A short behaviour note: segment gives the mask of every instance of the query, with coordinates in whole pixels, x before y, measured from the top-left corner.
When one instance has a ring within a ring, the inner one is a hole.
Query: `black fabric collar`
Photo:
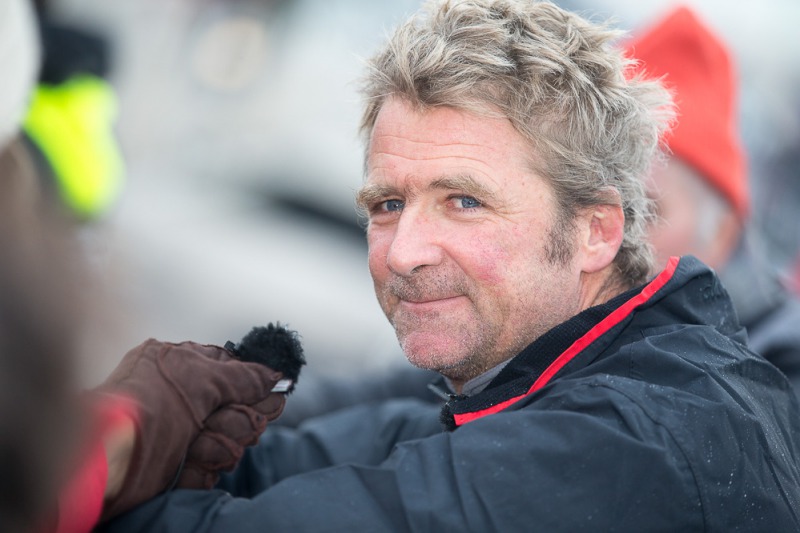
[[[579,338],[584,335],[624,303],[642,291],[643,285],[625,292],[600,305],[589,308],[547,332],[528,346],[508,363],[505,367],[490,383],[483,392],[471,397],[460,395],[451,395],[449,401],[443,406],[440,418],[445,428],[452,431],[457,428],[453,415],[475,411],[498,404],[526,392],[550,365]]]

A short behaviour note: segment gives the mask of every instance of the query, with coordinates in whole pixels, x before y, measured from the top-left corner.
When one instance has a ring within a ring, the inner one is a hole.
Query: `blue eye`
[[[476,199],[472,197],[466,196],[461,196],[454,199],[458,202],[460,208],[464,209],[468,209],[477,208],[482,206],[481,202]]]
[[[392,212],[395,211],[401,211],[404,206],[404,202],[395,199],[393,200],[388,200],[383,203],[384,210]]]

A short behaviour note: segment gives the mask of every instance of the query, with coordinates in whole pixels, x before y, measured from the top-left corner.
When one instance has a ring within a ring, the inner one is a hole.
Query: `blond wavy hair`
[[[550,236],[549,254],[552,261],[566,262],[572,255],[574,246],[571,237],[576,213],[592,206],[620,202],[625,216],[624,239],[614,262],[618,281],[629,287],[646,281],[653,263],[653,253],[646,239],[646,228],[653,216],[643,181],[659,151],[660,140],[675,116],[671,96],[659,83],[633,75],[633,65],[614,44],[623,34],[606,23],[596,24],[551,3],[531,0],[434,0],[396,29],[381,50],[370,58],[362,89],[366,102],[360,130],[367,147],[379,111],[389,96],[399,96],[420,109],[447,106],[479,114],[499,114],[507,119],[530,144],[532,170],[550,181],[560,204],[559,218]]]

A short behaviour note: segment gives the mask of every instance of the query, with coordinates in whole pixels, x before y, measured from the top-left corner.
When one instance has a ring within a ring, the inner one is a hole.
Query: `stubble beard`
[[[487,363],[496,359],[492,355],[500,327],[483,320],[475,302],[474,294],[466,280],[448,273],[428,271],[422,271],[409,277],[392,276],[385,284],[382,291],[381,305],[395,331],[402,350],[411,364],[418,367],[436,371],[453,380],[465,381],[489,369]],[[471,306],[463,311],[468,315],[453,316],[438,311],[422,314],[403,313],[396,308],[400,300],[416,301],[423,298],[450,297],[464,296]],[[419,341],[427,335],[444,336],[447,340],[446,345],[433,346]]]
[[[514,329],[517,333],[502,346],[498,344],[503,333],[503,325],[489,320],[482,316],[477,292],[460,272],[446,272],[439,269],[431,270],[426,267],[408,277],[391,275],[381,288],[376,287],[381,307],[394,328],[401,347],[409,362],[415,366],[436,371],[452,380],[464,382],[481,374],[516,355],[549,330],[573,315],[577,311],[569,306],[570,298],[554,300],[544,307],[527,309]],[[575,252],[575,229],[572,216],[561,208],[556,223],[548,231],[548,238],[541,264],[549,268],[552,275],[537,280],[534,272],[528,283],[530,291],[535,291],[544,284],[551,284],[559,279],[558,272],[569,266]],[[455,295],[463,296],[468,299],[472,316],[465,319],[442,317],[440,311],[426,315],[400,314],[396,308],[400,301]],[[441,322],[449,329],[451,343],[444,349],[426,349],[411,341],[412,335]],[[570,293],[570,284],[554,291],[564,296]],[[519,304],[516,309],[523,309],[527,305]]]
[[[558,275],[532,276],[526,281],[527,289],[521,289],[518,298],[523,298],[545,286],[550,286],[550,293],[564,296],[560,299],[553,297],[532,307],[519,299],[501,312],[502,320],[492,316],[484,316],[488,310],[481,310],[477,293],[465,279],[456,274],[432,271],[407,277],[391,276],[382,289],[380,303],[395,331],[402,350],[411,364],[418,367],[435,371],[455,381],[464,383],[516,355],[541,336],[577,312],[569,303],[577,300],[577,295],[571,296],[571,284],[561,285]],[[399,301],[454,294],[466,297],[470,304],[465,313],[454,316],[440,312],[432,312],[424,315],[403,313],[396,308]],[[448,339],[446,344],[433,347],[419,340],[435,333]],[[503,329],[512,315],[514,322],[512,329],[514,337],[508,338],[508,328]],[[555,274],[561,267],[555,260],[547,263]]]

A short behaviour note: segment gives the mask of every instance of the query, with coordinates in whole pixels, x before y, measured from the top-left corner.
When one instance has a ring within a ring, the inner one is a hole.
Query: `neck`
[[[591,273],[581,273],[581,288],[580,311],[605,303],[616,296],[631,288],[622,282],[613,264],[599,271]]]

